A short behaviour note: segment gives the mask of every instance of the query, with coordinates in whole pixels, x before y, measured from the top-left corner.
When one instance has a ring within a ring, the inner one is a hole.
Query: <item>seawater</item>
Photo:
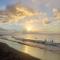
[[[60,60],[60,52],[56,51],[57,52],[53,51],[49,51],[44,49],[36,48],[38,47],[33,47],[21,44],[15,43],[16,42],[2,40],[2,42],[4,42],[8,44],[10,46],[17,50],[28,54],[37,58],[44,60]],[[20,35],[16,35],[16,37],[21,38],[29,39],[38,40],[44,40],[42,41],[46,40],[51,41],[49,40],[54,40],[54,42],[59,43],[60,43],[60,35],[48,35],[47,33],[47,35],[33,34],[18,34]],[[17,41],[17,40],[16,39],[16,41]]]

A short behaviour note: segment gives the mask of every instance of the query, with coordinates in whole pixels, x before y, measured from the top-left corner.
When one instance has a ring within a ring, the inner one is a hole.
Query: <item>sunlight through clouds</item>
[[[10,7],[9,5],[7,9],[6,7],[6,11],[0,11],[0,15],[1,19],[0,17],[0,23],[4,24],[7,23],[7,25],[9,25],[8,27],[12,28],[10,27],[9,23],[10,24],[15,25],[14,27],[14,29],[16,25],[15,24],[17,24],[17,27],[21,28],[22,27],[24,28],[21,30],[25,31],[23,30],[32,31],[47,32],[60,32],[60,8],[56,7],[59,5],[57,3],[57,6],[55,6],[56,1],[54,4],[54,1],[56,0],[30,0],[32,1],[29,0],[27,5],[27,3],[27,0],[26,0],[26,2],[23,2],[24,4],[23,3],[22,5],[17,3],[12,5],[12,7],[10,4]],[[26,4],[26,6],[23,5],[25,4]],[[19,2],[19,1],[20,0],[16,1]],[[21,26],[19,25],[22,24]],[[24,1],[25,1],[25,0],[22,0]],[[28,5],[28,8],[27,6]]]

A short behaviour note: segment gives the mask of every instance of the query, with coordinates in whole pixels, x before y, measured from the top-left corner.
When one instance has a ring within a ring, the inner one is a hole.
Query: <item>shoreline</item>
[[[5,43],[0,42],[0,60],[40,60],[40,59],[33,57],[27,54],[16,50],[12,48]]]

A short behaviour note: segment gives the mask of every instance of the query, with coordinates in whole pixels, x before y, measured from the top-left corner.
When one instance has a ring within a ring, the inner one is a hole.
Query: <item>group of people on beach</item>
[[[55,43],[54,42],[53,40],[49,40],[45,39],[45,43],[49,43],[47,42],[51,43]]]

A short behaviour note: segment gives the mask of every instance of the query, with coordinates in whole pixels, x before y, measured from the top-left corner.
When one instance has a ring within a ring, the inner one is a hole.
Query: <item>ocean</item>
[[[60,50],[59,52],[57,51],[50,51],[45,49],[41,49],[37,47],[30,46],[22,44],[18,44],[18,43],[7,40],[2,39],[4,40],[0,39],[1,42],[5,42],[6,43],[10,46],[17,50],[28,54],[35,57],[40,59],[43,60],[60,60]],[[22,38],[26,39],[30,39],[33,40],[31,39],[36,40],[38,41],[39,40],[45,41],[44,40],[50,41],[53,40],[54,43],[60,43],[60,35],[56,35],[52,34],[54,35],[49,34],[51,35],[47,34],[46,35],[44,34],[40,35],[42,34],[18,34],[14,36],[21,39],[21,38],[24,39]],[[14,39],[13,39],[10,35],[10,38],[8,39],[12,40],[19,41]],[[5,35],[5,37],[6,37],[6,36]]]

